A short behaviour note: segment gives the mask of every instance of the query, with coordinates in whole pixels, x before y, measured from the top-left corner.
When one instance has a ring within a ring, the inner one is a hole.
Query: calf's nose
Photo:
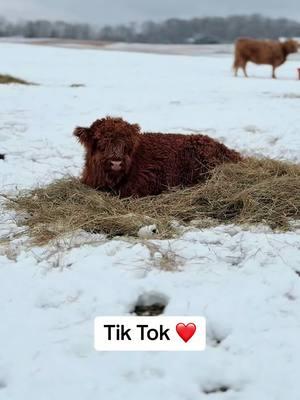
[[[111,165],[114,166],[118,167],[121,166],[121,161],[111,161]]]
[[[121,168],[121,163],[123,162],[119,161],[112,161],[110,162],[111,164],[111,168],[114,170],[120,170]]]

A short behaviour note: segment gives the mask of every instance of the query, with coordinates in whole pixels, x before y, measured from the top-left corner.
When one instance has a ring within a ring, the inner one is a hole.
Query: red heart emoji
[[[189,323],[186,325],[183,323],[178,323],[176,326],[176,331],[179,336],[185,341],[183,342],[188,342],[192,337],[194,334],[196,330],[196,325],[193,323]]]

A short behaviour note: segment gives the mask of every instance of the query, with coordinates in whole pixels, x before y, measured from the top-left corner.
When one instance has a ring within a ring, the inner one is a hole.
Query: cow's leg
[[[246,69],[247,62],[245,62],[242,67],[245,77],[248,77]]]
[[[275,79],[276,79],[275,71],[276,67],[277,66],[273,66],[272,69],[272,78]]]
[[[235,59],[234,62],[233,66],[234,76],[237,77],[238,75],[239,64],[237,59]]]

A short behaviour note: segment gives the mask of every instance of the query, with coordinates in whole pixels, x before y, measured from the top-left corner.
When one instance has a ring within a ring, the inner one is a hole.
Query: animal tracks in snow
[[[163,313],[168,303],[168,297],[162,294],[155,292],[146,292],[138,297],[137,301],[134,307],[130,313],[140,316],[152,316],[164,314]]]

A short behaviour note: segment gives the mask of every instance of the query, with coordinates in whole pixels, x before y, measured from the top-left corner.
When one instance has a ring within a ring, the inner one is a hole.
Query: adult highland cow
[[[122,197],[156,195],[169,188],[177,186],[182,187],[189,186],[203,181],[209,176],[209,172],[216,166],[224,162],[237,162],[242,158],[237,152],[229,149],[224,145],[206,136],[200,135],[165,134],[159,133],[141,133],[138,125],[129,123],[120,118],[107,117],[96,121],[88,128],[76,127],[74,134],[84,146],[86,151],[85,164],[82,179],[83,183],[97,189],[114,193]]]
[[[287,56],[292,53],[296,53],[298,51],[299,45],[296,40],[288,40],[283,42],[268,40],[261,40],[241,38],[235,42],[235,56],[233,68],[236,76],[240,67],[243,71],[246,78],[247,77],[246,66],[248,62],[252,62],[256,64],[266,64],[272,66],[272,78],[276,78],[275,69],[286,61]]]

